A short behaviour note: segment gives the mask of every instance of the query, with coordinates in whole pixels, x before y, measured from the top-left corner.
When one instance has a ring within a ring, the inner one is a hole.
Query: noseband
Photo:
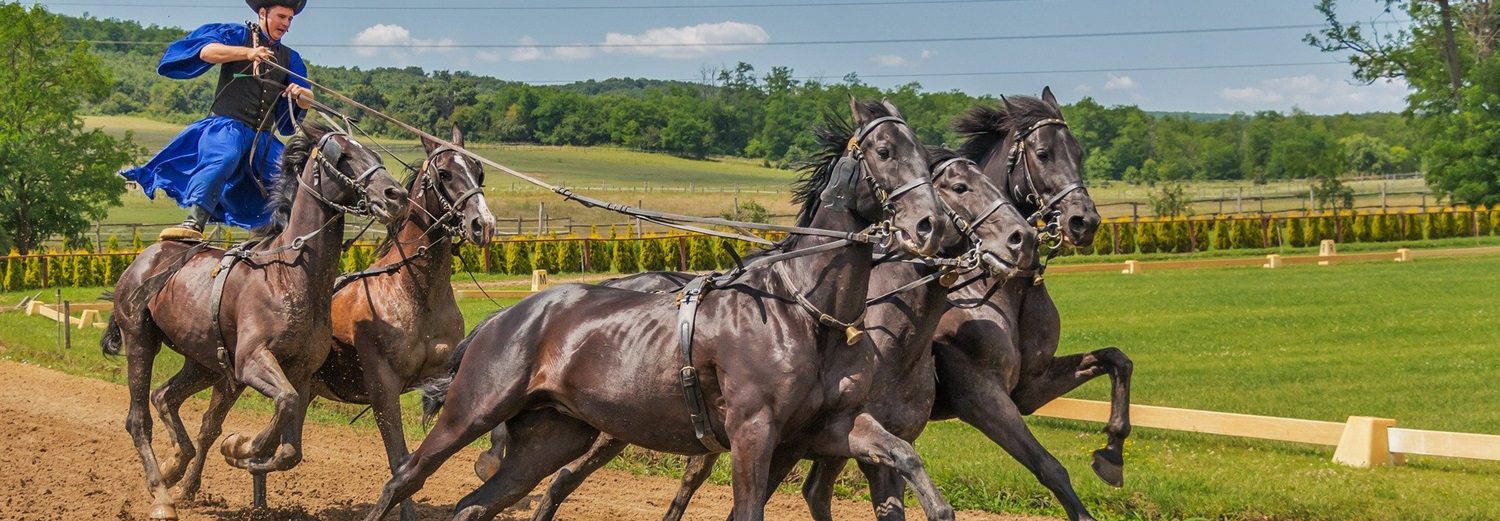
[[[1085,189],[1081,180],[1064,186],[1050,198],[1044,198],[1037,186],[1028,162],[1024,161],[1022,157],[1027,146],[1027,138],[1040,129],[1049,126],[1069,127],[1063,119],[1049,118],[1037,122],[1025,130],[1018,132],[1008,154],[1005,179],[1017,200],[1024,200],[1039,207],[1027,220],[1031,223],[1055,213],[1053,209],[1062,199],[1072,192]],[[1025,175],[1024,179],[1029,193],[1022,193],[1020,184],[1010,182],[1019,163]]]
[[[362,216],[371,216],[373,211],[367,189],[374,174],[385,169],[384,165],[378,162],[365,170],[357,176],[348,176],[336,165],[343,157],[343,149],[330,139],[338,135],[344,135],[349,141],[354,142],[353,138],[343,132],[329,132],[319,139],[312,151],[309,166],[313,171],[313,186],[309,186],[300,176],[298,180],[300,186],[322,204],[340,212]],[[345,205],[330,200],[322,194],[322,181],[325,172],[331,172],[330,176],[346,187],[355,190],[357,201],[353,206]]]
[[[452,236],[462,237],[459,224],[449,222],[461,217],[461,209],[471,198],[482,195],[482,186],[466,167],[463,173],[471,188],[457,197],[451,197],[443,188],[442,183],[433,180],[441,173],[437,170],[435,159],[440,155],[446,153],[462,155],[462,151],[456,147],[444,145],[431,153],[423,163],[420,173],[422,177],[421,184],[423,191],[431,190],[437,193],[439,202],[443,210],[443,214],[435,218],[433,226],[440,226]]]

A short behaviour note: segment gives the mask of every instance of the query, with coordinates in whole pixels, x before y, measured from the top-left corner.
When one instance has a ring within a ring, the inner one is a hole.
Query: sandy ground
[[[145,488],[142,468],[123,426],[128,397],[123,386],[11,362],[0,364],[0,454],[0,520],[101,519],[144,519],[150,500]],[[182,519],[293,519],[360,520],[389,475],[377,434],[340,426],[308,425],[305,461],[292,471],[269,476],[270,512],[250,509],[250,476],[226,465],[213,447],[198,503],[178,506]],[[593,521],[655,520],[663,513],[677,487],[676,480],[604,470],[592,477],[560,511],[558,519]],[[472,449],[455,457],[416,495],[422,519],[448,519],[453,505],[479,483],[470,470],[477,453]],[[689,520],[724,520],[732,501],[728,487],[709,485],[700,491],[689,510]],[[799,497],[778,493],[767,509],[767,519],[805,519],[809,516]],[[265,423],[267,415],[235,410],[224,432],[254,433]],[[837,519],[873,519],[869,504],[840,499],[832,506]],[[499,517],[506,520],[528,520],[533,496]],[[193,433],[205,401],[190,400],[183,415]],[[1007,520],[1024,519],[978,512],[960,512],[959,520]],[[160,421],[154,423],[158,450],[165,448]],[[914,508],[910,518],[921,518]]]

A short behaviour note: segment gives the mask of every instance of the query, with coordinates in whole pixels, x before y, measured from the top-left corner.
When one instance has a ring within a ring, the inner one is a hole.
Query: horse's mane
[[[272,237],[282,232],[287,225],[291,215],[292,205],[298,191],[302,171],[311,157],[311,153],[317,141],[309,136],[309,131],[321,135],[330,131],[327,127],[312,121],[305,121],[302,125],[303,130],[290,138],[283,151],[279,167],[279,172],[270,188],[267,207],[272,213],[271,221],[252,230],[252,237],[259,239]]]
[[[1041,120],[1052,118],[1062,118],[1060,111],[1049,103],[1039,98],[1027,96],[1006,97],[1006,102],[997,106],[981,105],[970,109],[956,119],[952,124],[952,128],[966,137],[966,141],[959,147],[957,154],[977,162],[981,161],[1011,133],[1024,131]]]
[[[800,173],[799,179],[794,182],[792,193],[792,203],[802,204],[797,217],[797,226],[808,227],[822,204],[820,195],[829,182],[837,162],[846,153],[849,140],[856,131],[855,122],[832,111],[824,112],[822,124],[814,128],[813,132],[823,150],[800,162],[797,169]],[[859,101],[860,108],[874,118],[894,116],[881,101]],[[783,247],[795,236],[790,236],[778,246]]]
[[[962,157],[958,152],[945,147],[933,145],[926,146],[930,159],[928,165],[929,169],[934,169],[944,162],[951,159]],[[932,172],[935,176],[938,172]]]

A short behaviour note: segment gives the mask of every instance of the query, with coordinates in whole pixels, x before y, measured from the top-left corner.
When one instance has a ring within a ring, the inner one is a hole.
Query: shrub
[[[1114,225],[1106,219],[1101,222],[1096,232],[1093,244],[1093,252],[1098,255],[1107,255],[1115,253],[1113,246]]]
[[[664,271],[666,268],[666,259],[661,240],[652,238],[641,240],[639,267],[641,271]]]
[[[45,282],[45,287],[58,287],[70,285],[72,272],[70,259],[58,256],[61,252],[54,249],[50,249],[46,251],[49,256],[48,261],[47,279]]]
[[[1489,216],[1489,227],[1491,235],[1500,235],[1500,208],[1490,209]]]
[[[477,246],[469,242],[464,242],[458,246],[457,253],[454,257],[454,273],[473,272],[483,270],[481,251]]]
[[[1139,245],[1137,239],[1137,231],[1139,227],[1139,223],[1126,221],[1119,223],[1118,230],[1118,242],[1119,246],[1115,253],[1120,254],[1132,254],[1139,252]]]
[[[532,271],[530,242],[523,237],[516,237],[505,241],[504,248],[504,261],[506,273],[513,275],[529,275]]]
[[[595,272],[606,272],[610,271],[612,250],[610,243],[603,240],[598,232],[597,227],[591,227],[588,245],[589,251],[590,269]],[[614,238],[614,227],[610,226],[610,237]]]
[[[1420,222],[1420,239],[1437,239],[1439,234],[1437,218],[1431,213],[1419,216]]]
[[[582,241],[574,240],[566,240],[555,243],[555,259],[554,268],[559,272],[582,272]]]
[[[637,241],[631,240],[616,240],[610,242],[611,250],[610,265],[614,271],[624,274],[636,273],[639,269],[638,259],[639,255],[636,246]]]
[[[89,287],[97,285],[94,281],[92,265],[92,258],[81,256],[67,258],[71,273],[69,277],[71,285],[75,287]],[[74,253],[85,254],[90,252],[85,249],[76,249]]]
[[[715,250],[717,247],[711,237],[707,236],[697,236],[689,240],[689,268],[693,270],[714,270],[720,268]]]
[[[47,287],[47,281],[42,278],[42,264],[43,260],[39,257],[34,255],[26,257],[23,261],[23,275],[20,289],[38,289]]]
[[[1155,253],[1157,249],[1155,238],[1155,224],[1150,222],[1141,222],[1136,224],[1135,229],[1135,243],[1137,251],[1144,254]]]

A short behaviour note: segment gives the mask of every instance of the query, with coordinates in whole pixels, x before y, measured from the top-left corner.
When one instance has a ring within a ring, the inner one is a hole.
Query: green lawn
[[[1134,403],[1334,421],[1358,414],[1396,418],[1403,427],[1500,434],[1500,410],[1494,407],[1500,368],[1492,355],[1500,340],[1500,303],[1492,293],[1500,284],[1499,256],[1423,260],[1410,264],[1374,262],[1328,266],[1295,266],[1277,270],[1240,268],[1152,271],[1130,277],[1111,273],[1060,273],[1049,277],[1049,286],[1064,318],[1063,354],[1117,345],[1135,360]],[[1331,464],[1331,448],[1136,428],[1127,449],[1127,485],[1122,489],[1107,488],[1088,470],[1088,453],[1104,443],[1097,424],[1032,418],[1033,431],[1069,469],[1086,504],[1104,519],[1500,519],[1500,503],[1490,498],[1500,481],[1500,463],[1412,457],[1406,467],[1364,470]],[[947,421],[932,425],[917,445],[947,496],[960,508],[1061,515],[1055,501],[1025,470],[967,425]],[[0,356],[119,382],[122,361],[98,355],[96,331],[77,334],[73,351],[59,351],[51,321],[0,312]],[[654,473],[676,473],[676,462],[637,453],[616,466]],[[470,326],[496,306],[480,298],[462,302]],[[347,421],[357,408],[319,407],[320,421]],[[1072,397],[1106,399],[1106,378],[1073,392]],[[67,290],[68,298],[92,301],[98,289]],[[0,304],[14,306],[21,294],[0,294]],[[845,493],[860,494],[852,477],[841,486]],[[370,429],[367,417],[358,428]]]

